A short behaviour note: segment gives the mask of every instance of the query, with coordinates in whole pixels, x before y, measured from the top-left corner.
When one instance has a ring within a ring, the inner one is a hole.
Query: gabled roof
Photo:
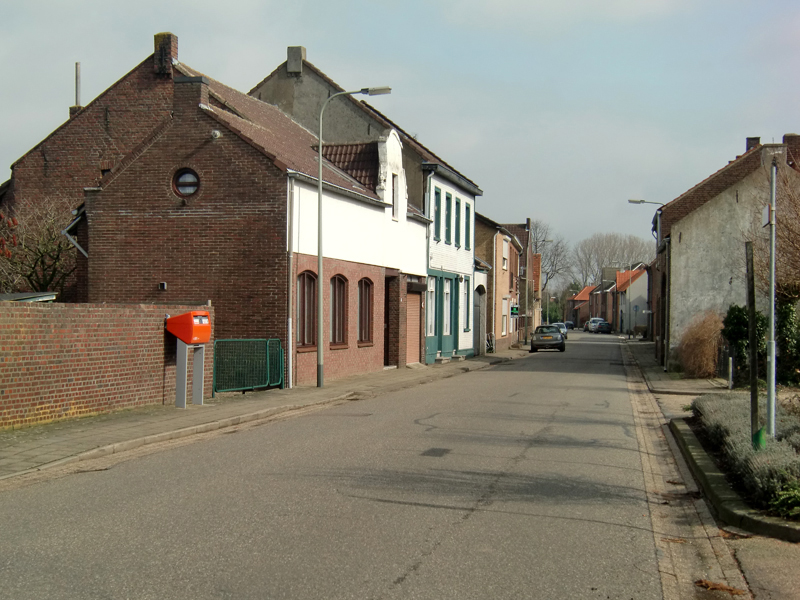
[[[411,147],[421,158],[423,162],[432,165],[438,165],[445,168],[461,179],[468,187],[475,188],[471,192],[475,195],[482,195],[482,191],[475,183],[459,172],[418,141],[415,137],[409,134],[395,123],[369,104],[348,94],[347,99],[354,105],[380,123],[383,127],[396,129],[404,145]],[[339,93],[345,90],[310,62],[303,60],[303,69],[308,69],[313,72]],[[280,70],[286,67],[285,61],[249,91],[250,95],[269,80],[277,75]]]
[[[645,269],[636,269],[632,271],[617,272],[616,277],[616,281],[617,291],[622,292],[626,291],[630,285],[645,273]]]
[[[576,294],[572,299],[576,301],[588,301],[590,293],[594,290],[596,286],[590,285],[584,287],[581,291]]]
[[[670,235],[672,225],[680,220],[718,195],[761,167],[761,149],[765,146],[758,144],[720,169],[686,192],[661,208],[661,238],[663,239]]]
[[[370,190],[376,191],[379,173],[379,158],[377,141],[366,143],[340,144],[328,144],[323,146],[323,157],[345,171]]]
[[[490,227],[492,227],[509,236],[513,244],[519,252],[522,252],[522,245],[517,237],[503,225],[498,223],[475,211],[475,216],[476,222],[481,222]]]
[[[181,63],[174,67],[188,76],[202,76],[208,80],[210,99],[215,99],[222,107],[204,107],[207,113],[280,164],[314,179],[318,179],[318,163],[317,136],[294,121],[276,107],[235,90]],[[338,187],[378,200],[376,192],[333,164],[325,163],[323,171],[323,180]]]

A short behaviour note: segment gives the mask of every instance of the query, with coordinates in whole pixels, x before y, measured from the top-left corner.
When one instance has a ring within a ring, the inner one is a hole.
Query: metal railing
[[[212,396],[218,392],[244,391],[258,388],[284,386],[284,353],[279,339],[225,339],[214,341],[214,362]]]

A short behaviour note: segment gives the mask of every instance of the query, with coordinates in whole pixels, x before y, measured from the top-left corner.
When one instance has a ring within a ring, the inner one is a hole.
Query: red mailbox
[[[168,318],[166,322],[166,327],[168,331],[174,335],[180,340],[187,344],[199,344],[209,342],[211,334],[211,328],[209,314],[207,311],[192,311],[177,316]]]

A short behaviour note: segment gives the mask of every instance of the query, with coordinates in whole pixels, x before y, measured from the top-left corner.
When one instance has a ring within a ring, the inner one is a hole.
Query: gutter
[[[391,204],[378,200],[369,197],[333,184],[323,181],[323,189],[335,192],[346,197],[383,209],[391,206]],[[287,177],[297,179],[317,186],[319,181],[316,177],[312,177],[298,171],[287,170]]]
[[[435,163],[423,162],[422,167],[423,171],[427,171],[435,173],[444,179],[458,186],[463,190],[475,196],[483,196],[482,190],[475,185],[445,166]]]

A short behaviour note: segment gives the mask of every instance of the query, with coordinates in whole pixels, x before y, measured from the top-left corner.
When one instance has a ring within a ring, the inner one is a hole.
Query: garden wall
[[[204,381],[204,395],[210,397],[213,374],[213,308],[208,306],[72,304],[43,304],[0,302],[0,428],[47,422],[96,413],[155,404],[171,405],[175,403],[176,338],[165,330],[165,314],[173,316],[192,310],[208,310],[211,316],[212,338],[206,346]],[[188,368],[191,382],[192,360],[190,351]],[[191,404],[191,383],[187,397]]]

